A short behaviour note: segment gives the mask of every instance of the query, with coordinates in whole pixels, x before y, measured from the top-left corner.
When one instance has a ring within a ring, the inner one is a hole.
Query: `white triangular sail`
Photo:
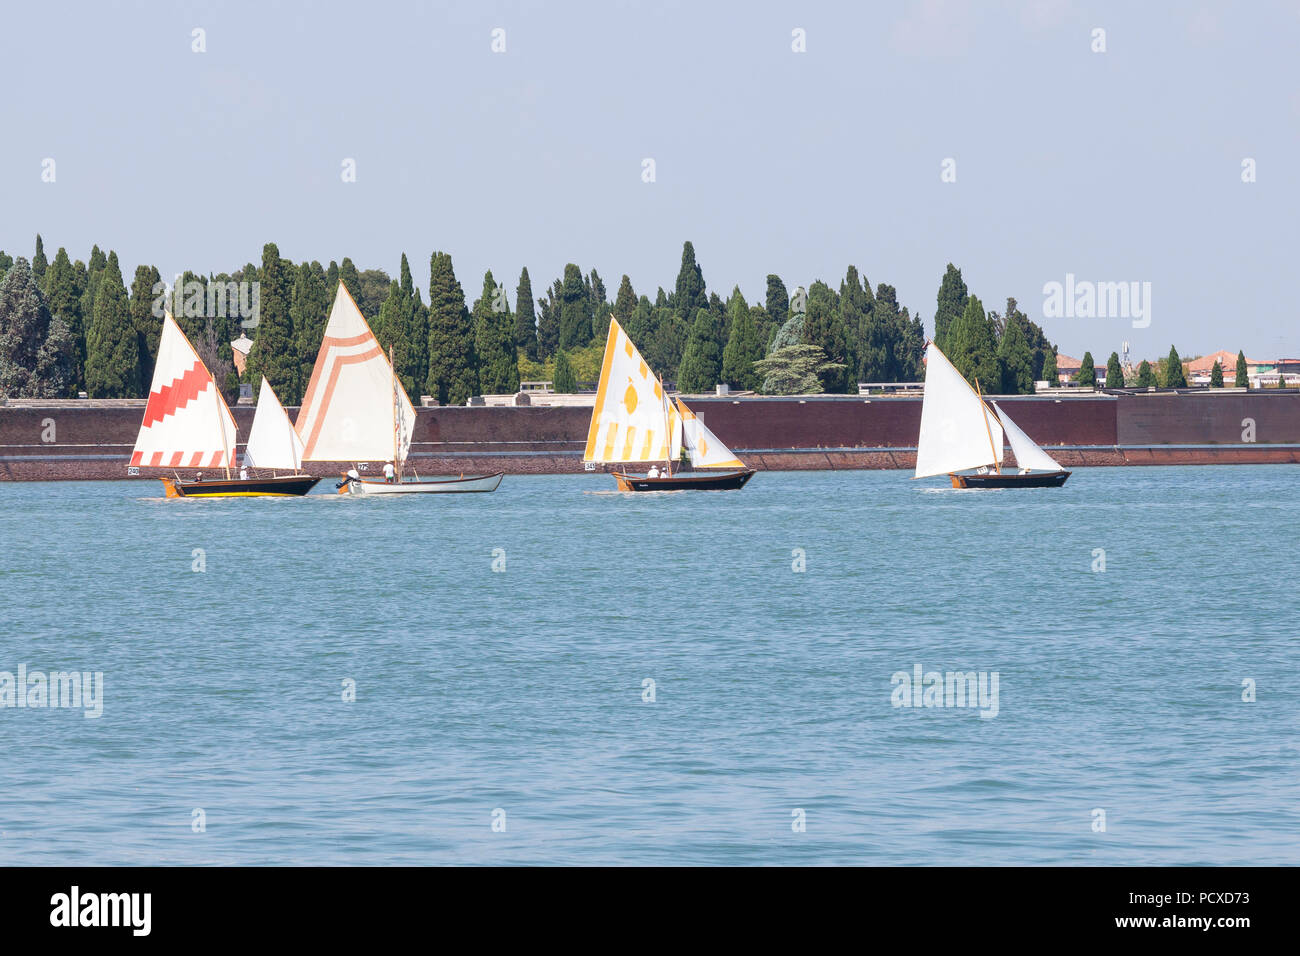
[[[295,426],[304,446],[303,461],[377,461],[406,460],[416,413],[368,324],[345,287],[340,282],[313,371]]]
[[[994,402],[993,407],[1005,429],[1007,437],[1019,468],[1028,471],[1058,471],[1063,470],[1061,465],[1052,458],[1039,446]]]
[[[617,321],[611,317],[601,373],[583,461],[602,463],[621,463],[669,460],[671,452],[671,413],[662,386]]]
[[[164,318],[154,372],[143,420],[130,460],[131,466],[179,468],[230,468],[236,443],[237,427],[227,404],[200,358],[169,312]]]
[[[745,466],[684,402],[678,399],[677,404],[681,415],[684,444],[689,454],[692,465],[696,468],[744,468]]]
[[[281,469],[297,472],[302,462],[304,446],[282,405],[264,375],[261,380],[256,410],[243,456],[243,465],[269,469]]]
[[[915,477],[920,478],[1000,464],[1004,456],[1002,427],[975,391],[933,342],[928,349]]]

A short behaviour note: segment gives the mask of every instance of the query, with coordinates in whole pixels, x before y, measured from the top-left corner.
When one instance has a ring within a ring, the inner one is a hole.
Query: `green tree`
[[[744,390],[753,390],[759,385],[760,380],[752,365],[763,358],[765,353],[764,346],[759,337],[752,310],[747,306],[738,289],[732,297],[730,331],[727,343],[723,350],[721,376],[723,381]]]
[[[854,368],[849,337],[840,311],[838,297],[827,284],[819,280],[813,283],[808,290],[807,307],[803,330],[803,344],[816,346],[822,350],[828,361],[822,366],[823,390],[828,393],[843,393],[849,390],[850,369]]]
[[[276,244],[267,242],[264,246],[260,276],[259,305],[254,340],[246,367],[248,380],[258,387],[261,376],[265,376],[283,404],[300,405],[303,392],[301,377],[303,360],[300,356],[291,313],[296,269],[289,260],[281,258]]]
[[[1144,359],[1140,364],[1138,369],[1137,386],[1144,388],[1154,387],[1158,384],[1154,369],[1148,361]]]
[[[332,291],[327,285],[326,273],[319,262],[304,263],[295,270],[290,314],[299,364],[298,381],[304,394],[310,382],[316,359],[320,350],[332,302]]]
[[[482,294],[473,307],[476,352],[478,357],[480,390],[484,394],[513,394],[519,390],[519,370],[514,339],[515,329],[513,317],[509,310],[505,288],[497,285],[490,270],[485,273]]]
[[[130,303],[131,321],[137,335],[140,375],[139,394],[146,395],[150,387],[162,329],[162,316],[154,316],[154,301],[162,284],[159,270],[155,267],[142,265],[136,268],[131,288]]]
[[[139,394],[140,372],[140,358],[137,334],[131,320],[130,305],[115,251],[109,255],[98,281],[87,339],[86,382],[88,395],[93,398],[114,398],[135,397]]]
[[[587,289],[592,317],[592,342],[604,342],[608,332],[610,312],[610,306],[607,300],[607,292],[604,284],[594,267],[584,282]]]
[[[65,249],[61,247],[46,272],[44,288],[45,298],[52,316],[59,316],[67,326],[73,341],[73,366],[71,387],[84,383],[85,342],[85,326],[81,310],[84,276],[69,259]],[[0,268],[0,276],[5,272]]]
[[[540,310],[538,316],[537,333],[538,347],[537,356],[540,361],[549,358],[558,350],[560,340],[560,324],[561,304],[564,293],[564,286],[562,280],[557,280],[547,291],[546,298],[538,300]]]
[[[947,349],[940,346],[955,367],[971,382],[980,382],[982,388],[1001,381],[1001,371],[998,360],[996,340],[992,323],[988,319],[980,301],[974,294],[967,297],[965,308],[961,316],[950,325],[946,338]]]
[[[1041,380],[1047,381],[1051,387],[1055,387],[1059,385],[1059,375],[1055,349],[1047,351],[1045,358],[1041,374]]]
[[[1026,336],[1023,323],[1017,318],[1013,317],[1007,320],[999,347],[998,357],[1001,370],[1000,390],[1006,394],[1032,394],[1034,390],[1033,355]]]
[[[88,337],[93,315],[94,301],[101,275],[107,263],[107,258],[96,244],[92,249],[87,264],[86,279],[82,286],[82,295],[80,312]]]
[[[964,315],[967,307],[968,290],[960,271],[952,263],[948,263],[938,291],[936,304],[934,340],[943,352],[948,353],[947,340],[952,324]]]
[[[625,273],[621,279],[620,283],[612,309],[612,313],[622,327],[631,335],[629,329],[634,323],[633,318],[639,304],[629,277]],[[597,337],[596,341],[603,342],[604,338],[603,334]],[[646,299],[647,315],[649,303]],[[604,330],[607,334],[607,325]]]
[[[412,373],[413,359],[411,354],[413,345],[410,337],[413,330],[411,319],[414,302],[402,288],[400,281],[391,281],[389,288],[389,293],[380,308],[378,320],[373,330],[386,355],[390,354],[395,373],[408,395],[420,395],[417,389],[423,387],[423,383],[417,381]]]
[[[1244,355],[1244,351],[1239,351],[1235,368],[1235,387],[1249,388],[1249,374],[1246,360]]]
[[[36,246],[34,255],[31,264],[31,270],[37,284],[38,289],[43,285],[45,276],[48,266],[48,261],[44,249],[42,236],[38,233],[36,237]]]
[[[561,289],[559,319],[559,349],[566,351],[584,347],[591,343],[593,331],[592,300],[579,267],[570,262],[565,267],[564,277]]]
[[[641,349],[650,367],[667,379],[674,376],[679,370],[682,363],[690,329],[684,319],[667,306],[655,308],[652,314],[652,329],[649,349]]]
[[[769,274],[766,279],[766,291],[765,304],[766,310],[771,317],[775,327],[779,329],[789,319],[789,295],[786,287],[780,277],[774,274]]]
[[[701,393],[712,391],[717,383],[721,369],[721,355],[718,346],[714,319],[707,308],[698,308],[678,371],[677,385],[680,391],[688,393]]]
[[[553,375],[552,388],[555,393],[571,394],[577,391],[574,372],[567,355],[563,350],[556,354],[555,369]]]
[[[1180,357],[1175,347],[1171,345],[1166,365],[1166,374],[1165,387],[1174,388],[1187,388],[1187,383]]]
[[[781,347],[754,365],[755,372],[762,377],[761,392],[768,395],[784,395],[811,394],[821,391],[823,378],[835,376],[837,370],[829,369],[825,354],[819,347],[802,343]]]
[[[522,350],[530,360],[538,360],[538,345],[535,307],[530,278],[525,266],[521,271],[516,293],[515,336],[516,347]]]
[[[434,252],[431,258],[427,392],[441,404],[461,405],[478,392],[477,363],[473,345],[473,324],[466,305],[463,290],[455,276],[450,253]]]
[[[6,271],[0,283],[0,395],[18,398],[66,397],[74,385],[75,351],[71,334],[63,317],[51,314],[27,261],[20,256]]]
[[[1120,388],[1124,387],[1124,378],[1117,352],[1112,352],[1108,359],[1105,383],[1105,387],[1110,388]]]
[[[700,308],[706,308],[708,304],[704,278],[697,262],[694,247],[690,241],[685,241],[683,248],[681,263],[671,304],[677,314],[691,321]]]
[[[1224,388],[1224,383],[1223,370],[1217,358],[1212,367],[1210,377],[1210,388]]]
[[[344,256],[339,269],[338,278],[346,287],[364,316],[368,319],[373,318],[374,312],[367,312],[368,302],[363,294],[362,281],[361,275],[350,258]]]
[[[1096,383],[1096,373],[1094,360],[1089,350],[1085,352],[1084,356],[1081,362],[1081,367],[1076,379],[1077,384],[1082,387],[1095,387]]]

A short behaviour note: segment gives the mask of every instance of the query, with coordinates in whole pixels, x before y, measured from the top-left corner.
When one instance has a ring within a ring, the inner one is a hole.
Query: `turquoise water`
[[[759,473],[743,492],[621,496],[606,475],[507,477],[495,495],[162,501],[156,482],[9,484],[0,514],[1,671],[102,671],[103,716],[66,708],[0,708],[0,864],[306,863],[1274,864],[1300,861],[1300,773],[1298,769],[1296,470],[1293,466],[1079,469],[1062,490],[958,492],[896,472]],[[997,709],[892,706],[892,674],[924,670],[998,672]],[[1243,680],[1254,680],[1257,701],[1243,702]]]

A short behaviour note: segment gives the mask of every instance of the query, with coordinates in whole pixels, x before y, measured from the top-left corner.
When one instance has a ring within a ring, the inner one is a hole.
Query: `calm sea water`
[[[0,709],[0,864],[305,863],[1271,864],[1300,862],[1297,478],[1295,466],[1080,469],[1062,490],[958,492],[896,472],[760,473],[743,492],[624,496],[603,476],[507,477],[494,495],[167,502],[155,482],[7,484],[0,516],[1,671],[102,671],[103,715],[93,720],[74,709]],[[998,708],[894,707],[892,674],[933,671],[998,672]]]

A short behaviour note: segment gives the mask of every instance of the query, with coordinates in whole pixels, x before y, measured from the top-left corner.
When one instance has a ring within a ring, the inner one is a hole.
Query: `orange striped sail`
[[[667,399],[661,384],[617,321],[611,317],[599,384],[583,461],[599,463],[620,463],[668,461],[672,450],[672,435],[677,423],[677,414]]]
[[[683,401],[677,399],[675,403],[679,410],[682,421],[683,443],[689,454],[693,468],[745,468],[744,463],[725,445]]]
[[[228,406],[207,369],[169,312],[165,316],[147,405],[130,461],[132,467],[203,468],[232,467],[238,429]]]

